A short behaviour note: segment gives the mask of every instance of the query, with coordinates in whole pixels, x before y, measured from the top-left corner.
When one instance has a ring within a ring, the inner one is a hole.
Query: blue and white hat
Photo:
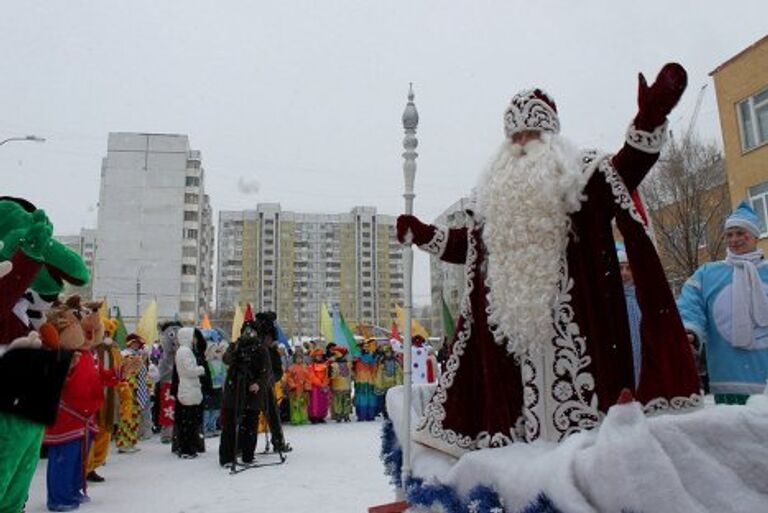
[[[761,231],[760,226],[760,221],[754,210],[748,202],[744,199],[737,207],[730,216],[726,219],[724,228],[727,229],[734,227],[739,227],[748,231],[757,237],[759,237]]]

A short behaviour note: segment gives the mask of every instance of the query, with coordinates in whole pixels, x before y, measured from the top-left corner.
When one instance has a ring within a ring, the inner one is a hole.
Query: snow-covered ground
[[[381,422],[369,422],[339,424],[330,422],[326,424],[302,426],[285,426],[286,439],[294,448],[284,465],[251,469],[234,476],[218,465],[218,439],[206,439],[207,452],[194,460],[181,460],[170,452],[170,446],[159,443],[159,437],[140,443],[141,451],[134,454],[119,454],[113,450],[107,462],[98,472],[107,479],[102,483],[89,483],[90,503],[83,504],[79,511],[86,513],[106,512],[115,513],[157,512],[162,513],[228,513],[261,511],[271,513],[307,512],[330,513],[364,513],[369,506],[394,501],[393,490],[383,473],[379,457]],[[41,460],[32,483],[26,512],[31,513],[46,512],[46,460]],[[260,437],[256,460],[277,458],[272,455],[258,455],[263,443]]]

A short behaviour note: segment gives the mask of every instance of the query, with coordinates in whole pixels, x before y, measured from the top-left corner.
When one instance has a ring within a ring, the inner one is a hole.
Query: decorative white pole
[[[404,282],[405,296],[404,300],[405,320],[403,339],[404,367],[403,371],[404,381],[403,413],[402,426],[402,481],[404,485],[411,474],[411,414],[412,374],[411,329],[413,309],[412,296],[413,254],[411,240],[411,233],[406,236],[404,252]],[[413,214],[414,184],[416,164],[418,140],[415,135],[419,119],[418,113],[413,101],[414,97],[412,82],[409,86],[408,100],[402,119],[405,134],[403,145],[405,151],[402,155],[404,159],[403,167],[405,182],[405,213],[409,215]]]

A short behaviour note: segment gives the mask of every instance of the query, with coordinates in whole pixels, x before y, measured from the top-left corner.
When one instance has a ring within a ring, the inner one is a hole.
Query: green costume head
[[[86,285],[90,278],[90,273],[81,257],[52,237],[53,228],[44,211],[35,207],[31,202],[20,198],[0,197],[0,239],[3,243],[0,253],[0,261],[10,259],[17,249],[22,251],[29,257],[43,264],[30,287],[44,297],[52,297],[58,295],[63,288],[65,282],[78,286]]]

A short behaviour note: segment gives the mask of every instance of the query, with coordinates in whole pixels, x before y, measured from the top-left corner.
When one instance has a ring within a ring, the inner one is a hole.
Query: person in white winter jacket
[[[197,363],[192,347],[194,336],[194,328],[185,327],[178,330],[178,337],[179,347],[175,356],[175,369],[178,376],[178,390],[176,394],[175,416],[174,420],[177,439],[177,444],[174,444],[180,457],[187,459],[196,457],[199,449],[199,428],[203,396],[200,378],[205,372],[203,367]]]

